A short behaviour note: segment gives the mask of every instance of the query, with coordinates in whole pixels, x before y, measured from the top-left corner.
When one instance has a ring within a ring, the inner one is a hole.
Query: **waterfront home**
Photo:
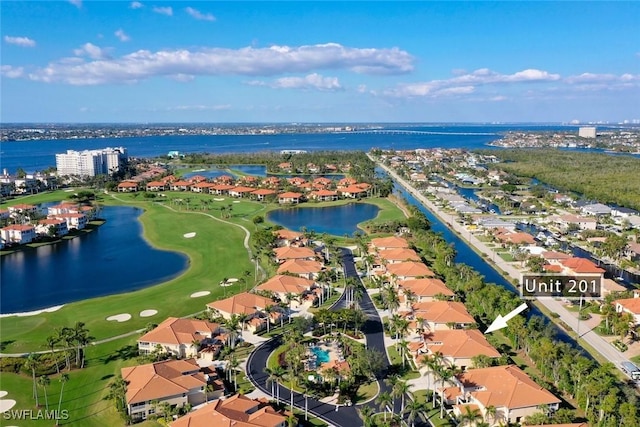
[[[172,175],[168,175],[159,179],[166,184],[169,184],[178,180],[179,179]]]
[[[167,189],[167,185],[165,182],[161,181],[152,181],[146,184],[146,191],[151,192],[161,191],[165,191]]]
[[[204,182],[208,179],[205,177],[200,175],[196,175],[186,179],[191,183],[195,184],[197,183]]]
[[[491,419],[494,425],[503,422],[520,424],[526,417],[540,411],[539,407],[544,405],[551,411],[557,410],[561,401],[551,393],[536,383],[515,365],[508,365],[477,369],[472,369],[458,375],[455,380],[460,384],[448,393],[444,390],[438,389],[440,395],[444,394],[449,403],[454,405],[453,413],[457,416],[464,414],[467,410],[478,410],[484,420]],[[497,410],[495,415],[487,414],[487,407],[493,407]]]
[[[37,213],[37,208],[35,205],[25,204],[16,204],[7,208],[10,214],[10,218],[30,217],[28,215]]]
[[[269,176],[271,177],[264,178],[261,183],[262,188],[263,187],[272,188],[277,188],[280,186],[281,180],[280,178],[273,176]]]
[[[454,330],[440,330],[427,332],[421,335],[422,344],[413,355],[416,362],[416,366],[420,366],[420,362],[427,356],[432,356],[438,352],[443,358],[441,364],[447,366],[455,366],[463,370],[465,370],[473,365],[472,360],[474,356],[482,355],[492,358],[499,358],[501,355],[485,338],[481,332],[477,330],[467,330],[458,329]]]
[[[81,230],[85,228],[88,222],[86,214],[80,213],[62,213],[64,214],[50,215],[49,214],[49,218],[60,219],[66,221],[68,230],[74,229]]]
[[[23,225],[19,224],[13,224],[0,229],[0,238],[4,246],[11,244],[24,244],[31,243],[36,237],[36,231],[34,226],[27,224]]]
[[[399,263],[404,261],[408,261],[421,262],[421,258],[413,249],[403,248],[393,248],[391,249],[386,249],[378,251],[378,256],[384,264],[390,264]]]
[[[636,325],[640,325],[640,291],[635,290],[633,298],[621,299],[616,300],[613,302],[615,306],[616,312],[621,313],[628,313],[632,315],[634,320],[633,320]]]
[[[338,189],[340,189],[348,187],[357,183],[357,181],[353,178],[349,177],[345,177],[345,178],[340,179],[337,184]]]
[[[184,360],[169,360],[125,368],[121,368],[122,377],[127,384],[125,395],[128,415],[135,421],[144,420],[150,415],[154,415],[157,409],[157,405],[165,402],[173,406],[182,407],[187,404],[196,405],[206,402],[206,394],[207,378],[193,358]]]
[[[298,204],[303,200],[304,196],[303,194],[295,192],[283,192],[285,193],[281,193],[278,197],[278,203],[283,204]]]
[[[504,244],[521,245],[532,245],[536,243],[535,239],[530,234],[523,232],[517,232],[511,231],[504,229],[496,229],[493,235],[496,240]]]
[[[292,259],[287,261],[280,265],[277,271],[278,274],[282,274],[287,272],[293,274],[297,275],[304,278],[311,279],[316,279],[321,271],[323,270],[323,264],[317,261],[304,260],[296,259]]]
[[[292,309],[303,304],[312,305],[317,298],[315,291],[317,287],[316,282],[313,280],[300,277],[285,275],[276,275],[264,283],[257,286],[255,290],[269,292],[276,296],[280,301],[287,302],[289,294],[297,297],[291,301]],[[307,294],[312,296],[306,299]]]
[[[118,184],[117,189],[118,192],[136,192],[138,191],[138,187],[137,183],[129,181],[125,181]]]
[[[325,188],[331,185],[332,181],[332,180],[325,177],[317,177],[319,178],[315,178],[312,182],[314,186],[315,187],[320,189],[321,188]]]
[[[234,188],[235,188],[235,186],[231,184],[217,184],[209,188],[209,190],[210,194],[221,195],[228,195],[230,190]]]
[[[612,210],[609,206],[599,203],[595,203],[593,204],[589,204],[581,207],[581,212],[585,215],[600,216],[604,216],[612,214]]]
[[[398,282],[398,286],[404,296],[408,292],[410,292],[415,300],[414,302],[427,302],[434,301],[441,297],[452,300],[455,295],[453,291],[448,288],[440,279],[434,278],[423,278],[419,279],[411,279]],[[406,304],[412,303],[405,298]]]
[[[254,198],[259,201],[265,201],[266,198],[274,197],[276,193],[276,191],[271,189],[263,188],[252,191],[250,194]]]
[[[230,197],[242,198],[246,196],[257,189],[250,187],[240,186],[236,186],[236,187],[229,189],[228,193]]]
[[[625,252],[625,256],[629,261],[640,263],[640,243],[638,242],[630,242],[629,244],[628,242]]]
[[[278,168],[282,171],[287,172],[291,172],[292,170],[292,164],[289,162],[282,162],[278,164]]]
[[[286,179],[289,184],[296,187],[300,187],[306,184],[307,184],[307,180],[301,177],[291,177]]]
[[[624,218],[628,218],[632,216],[640,216],[640,212],[636,210],[628,208],[622,207],[612,207],[611,214],[613,217]]]
[[[348,198],[357,198],[366,197],[368,194],[368,188],[357,184],[353,184],[355,185],[350,185],[346,187],[340,188],[338,190],[343,197]]]
[[[274,251],[275,257],[275,261],[280,264],[288,260],[294,259],[311,260],[316,260],[316,254],[312,248],[306,247],[285,246],[283,247],[275,248]]]
[[[338,200],[338,193],[335,191],[324,189],[320,189],[310,193],[309,196],[311,199],[319,201],[333,201]]]
[[[212,188],[216,186],[216,184],[207,182],[205,181],[201,181],[195,183],[191,185],[191,191],[193,192],[209,194],[210,194],[211,187]]]
[[[569,227],[574,226],[578,227],[581,230],[595,230],[597,226],[597,219],[590,217],[586,217],[574,215],[562,215],[551,219],[558,224],[565,230],[569,229]]]
[[[234,178],[232,176],[228,175],[222,175],[218,177],[213,180],[217,183],[226,184],[231,184],[234,182]]]
[[[39,220],[36,226],[36,232],[38,235],[45,236],[60,237],[68,234],[67,222],[62,219],[47,218],[45,219]]]
[[[211,311],[216,315],[220,316],[228,320],[234,315],[246,315],[248,319],[245,325],[249,331],[254,333],[266,327],[266,322],[268,321],[273,324],[279,322],[284,315],[283,310],[271,299],[260,295],[244,292],[225,299],[212,302],[207,304],[207,309]],[[270,314],[265,311],[266,307],[271,307]]]
[[[187,181],[176,181],[170,183],[170,190],[173,191],[189,191],[191,187],[191,183]]]
[[[158,345],[162,347],[162,352],[167,353],[178,358],[183,358],[198,357],[199,350],[202,348],[215,347],[219,350],[223,342],[220,338],[221,330],[219,324],[202,320],[170,317],[165,320],[152,330],[148,332],[137,340],[139,353],[144,354],[152,353],[158,349]]]
[[[470,315],[463,304],[459,302],[449,301],[433,301],[429,302],[418,302],[413,304],[407,316],[411,321],[410,329],[433,331],[464,328],[475,323],[475,319]]]
[[[279,247],[286,246],[303,246],[305,242],[304,237],[302,233],[286,229],[281,229],[274,232],[276,238],[275,245]]]
[[[48,207],[47,210],[48,215],[53,215],[67,213],[77,213],[80,206],[76,203],[65,201],[59,204]]]
[[[171,423],[169,427],[286,427],[288,424],[288,418],[273,408],[266,399],[260,400],[251,399],[241,394],[238,394],[223,400],[217,400],[203,406]]]
[[[576,257],[572,257],[567,259],[559,261],[558,265],[561,267],[563,273],[568,275],[585,276],[598,276],[603,277],[605,270],[599,267],[591,261],[585,258]]]
[[[408,248],[409,245],[406,239],[400,237],[394,236],[389,237],[375,238],[371,239],[371,247],[374,251],[378,251],[387,249],[402,248]]]
[[[408,261],[406,262],[400,262],[386,265],[386,274],[391,279],[394,286],[398,281],[423,277],[433,277],[436,275],[426,265],[421,262]]]
[[[554,251],[545,251],[541,253],[542,258],[546,261],[553,264],[553,263],[558,264],[562,261],[572,258],[572,256],[568,254],[560,252]]]

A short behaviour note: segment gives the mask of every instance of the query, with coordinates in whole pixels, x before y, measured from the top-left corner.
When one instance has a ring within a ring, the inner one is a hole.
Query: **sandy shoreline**
[[[1,314],[0,313],[0,318],[10,317],[14,316],[18,317],[22,317],[38,315],[44,313],[49,313],[54,312],[58,310],[64,306],[64,304],[56,306],[55,306],[43,309],[26,312],[9,313]]]

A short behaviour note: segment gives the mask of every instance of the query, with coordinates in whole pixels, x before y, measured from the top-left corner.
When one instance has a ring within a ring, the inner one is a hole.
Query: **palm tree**
[[[387,417],[387,408],[391,405],[393,404],[393,399],[392,395],[388,392],[383,392],[378,395],[376,401],[379,405],[380,410],[384,412],[384,420],[386,423]]]
[[[291,292],[286,292],[285,297],[288,307],[288,313],[289,323],[291,323],[291,303],[294,301],[298,301],[298,296],[295,294]]]
[[[55,355],[54,350],[56,345],[59,341],[59,337],[54,334],[54,335],[49,336],[46,338],[47,346],[50,349],[51,353],[51,360],[55,362],[57,374],[61,373],[60,372],[59,366],[57,360],[55,360]]]
[[[400,397],[401,399],[401,412],[404,413],[405,405],[405,398],[406,394],[410,391],[410,385],[405,381],[399,381],[394,385],[392,393],[395,397]]]
[[[468,405],[464,407],[464,411],[460,418],[462,423],[469,426],[474,425],[478,421],[482,419],[482,415],[480,413],[477,409],[471,409]],[[442,414],[441,417],[442,419]]]
[[[84,364],[84,352],[82,349],[94,338],[89,335],[89,331],[85,326],[85,322],[77,322],[71,330],[71,335],[73,340],[76,345],[76,366],[83,368]]]
[[[38,365],[38,356],[32,353],[30,353],[25,363],[26,368],[31,370],[32,374],[33,397],[35,398],[36,407],[39,407],[38,398],[37,385],[36,381],[35,370]]]
[[[238,320],[241,324],[241,331],[244,331],[245,329],[245,323],[249,320],[250,316],[248,314],[244,313],[241,313],[237,315]]]
[[[263,310],[266,315],[267,331],[268,334],[270,332],[271,314],[271,313],[275,312],[275,309],[273,305],[266,305]]]
[[[197,339],[193,339],[195,340],[192,340],[191,345],[194,350],[196,357],[200,349],[201,341]]]
[[[418,401],[418,398],[412,397],[406,407],[404,408],[403,413],[407,418],[407,423],[413,427],[415,426],[415,419],[422,413],[427,411],[424,404]]]
[[[62,400],[64,388],[69,379],[69,375],[65,373],[60,376],[59,380],[61,384],[61,388],[60,392],[58,410],[58,414],[60,414]],[[59,417],[56,417],[56,425],[59,425]]]
[[[233,376],[234,389],[237,390],[237,368],[239,367],[240,363],[235,355],[236,354],[232,354],[228,361],[228,367],[231,372],[232,372]]]
[[[48,376],[47,375],[42,375],[38,380],[38,384],[42,387],[43,387],[45,400],[46,408],[47,413],[48,411],[48,399],[46,387],[50,384],[50,380]]]
[[[440,371],[441,365],[444,359],[444,357],[441,352],[437,352],[432,355],[431,360],[432,365],[431,366],[434,375],[439,375]],[[432,405],[435,409],[436,400],[435,394],[435,378],[434,380],[434,391],[433,396]]]
[[[264,371],[267,375],[266,384],[270,384],[271,386],[271,395],[272,399],[275,398],[275,394],[274,385],[277,381],[277,378],[274,372],[276,371],[268,367],[265,367]]]
[[[490,424],[496,421],[497,409],[496,407],[492,405],[488,405],[485,409],[485,418]],[[489,422],[490,418],[491,422]]]
[[[407,359],[407,355],[409,352],[408,342],[403,339],[399,343],[399,347],[401,355],[403,369],[405,368],[405,364]]]
[[[440,418],[443,419],[444,417],[444,395],[445,397],[444,391],[445,385],[450,379],[454,377],[457,372],[457,367],[446,367],[439,370],[439,374],[441,381],[443,392],[441,397],[440,414]]]
[[[272,371],[272,375],[274,376],[276,383],[276,396],[277,394],[276,401],[278,405],[279,403],[280,391],[280,385],[285,375],[285,370],[280,366],[276,366]]]
[[[374,427],[373,414],[374,416],[374,409],[370,406],[363,405],[358,411],[360,417],[363,421],[363,427]]]

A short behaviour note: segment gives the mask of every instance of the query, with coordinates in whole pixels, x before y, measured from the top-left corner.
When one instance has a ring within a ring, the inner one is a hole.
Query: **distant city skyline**
[[[247,123],[482,122],[631,123],[640,120],[640,45],[637,30],[640,2],[392,2],[293,2],[89,1],[1,2],[2,46],[0,122],[9,122]]]

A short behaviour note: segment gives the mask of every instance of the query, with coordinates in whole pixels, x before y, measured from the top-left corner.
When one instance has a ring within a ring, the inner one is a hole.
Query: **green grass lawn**
[[[509,253],[505,252],[501,252],[497,254],[505,261],[510,262],[514,261],[514,260],[513,256]]]
[[[396,350],[395,345],[387,347],[387,352],[388,352],[391,364],[402,366],[402,359],[400,353]],[[405,359],[405,363],[407,371],[401,377],[401,379],[406,380],[415,379],[420,377],[420,372],[413,370],[413,366],[411,362]]]

